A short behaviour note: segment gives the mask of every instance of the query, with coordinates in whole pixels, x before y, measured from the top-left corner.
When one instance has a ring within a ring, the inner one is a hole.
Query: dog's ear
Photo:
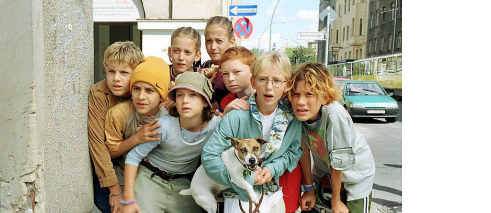
[[[256,137],[255,140],[262,145],[265,145],[263,144],[267,143],[267,141],[259,137]]]
[[[231,140],[232,146],[236,148],[237,148],[240,142],[238,139],[230,137],[227,137],[224,139]]]

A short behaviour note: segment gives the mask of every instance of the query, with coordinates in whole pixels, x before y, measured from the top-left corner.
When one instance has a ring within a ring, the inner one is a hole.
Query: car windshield
[[[352,96],[384,96],[386,95],[382,88],[377,84],[373,83],[348,83],[347,86],[347,94],[345,95]]]

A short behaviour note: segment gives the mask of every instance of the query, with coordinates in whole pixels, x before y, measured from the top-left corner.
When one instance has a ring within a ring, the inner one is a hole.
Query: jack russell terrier
[[[245,139],[239,140],[235,138],[227,137],[225,138],[232,141],[232,147],[222,152],[222,159],[226,168],[230,174],[231,180],[234,184],[243,189],[248,193],[250,200],[256,204],[258,204],[258,198],[251,185],[244,179],[244,174],[247,172],[254,171],[261,162],[259,156],[261,152],[261,146],[268,142],[258,137],[254,139]],[[209,213],[217,213],[217,202],[216,198],[221,192],[229,187],[219,184],[208,177],[202,165],[196,170],[189,189],[179,191],[181,195],[192,195],[198,205],[200,206]]]

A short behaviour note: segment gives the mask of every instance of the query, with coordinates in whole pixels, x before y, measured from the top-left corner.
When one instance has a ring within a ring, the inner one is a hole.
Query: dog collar
[[[247,166],[246,164],[241,163],[241,162],[237,155],[234,153],[234,155],[237,159],[240,164],[246,169],[250,171]]]

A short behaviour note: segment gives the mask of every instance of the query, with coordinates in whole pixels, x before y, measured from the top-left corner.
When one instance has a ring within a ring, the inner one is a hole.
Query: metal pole
[[[271,38],[272,28],[273,20],[275,12],[276,9],[280,1],[281,0],[278,0],[277,4],[276,4],[271,18],[270,27],[270,31],[269,46],[269,51],[271,51]]]
[[[330,15],[328,12],[327,16],[326,29],[326,34],[325,51],[325,60],[324,64],[327,68],[328,62],[328,56],[329,50],[328,52],[329,44],[329,31],[330,19]]]

